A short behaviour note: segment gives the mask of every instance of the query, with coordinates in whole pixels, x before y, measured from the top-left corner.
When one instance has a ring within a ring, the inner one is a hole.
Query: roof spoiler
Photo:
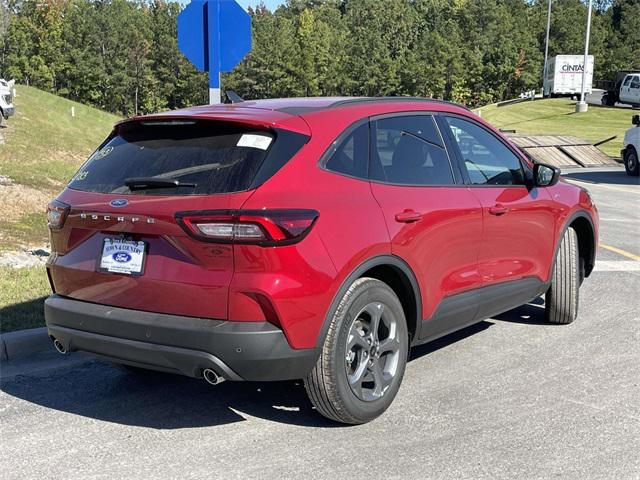
[[[240,103],[244,102],[244,99],[237,94],[234,90],[226,90],[225,93],[229,103],[233,104]]]

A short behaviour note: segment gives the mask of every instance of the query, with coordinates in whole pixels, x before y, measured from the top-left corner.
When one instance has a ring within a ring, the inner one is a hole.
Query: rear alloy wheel
[[[360,278],[350,287],[340,303],[333,317],[319,358],[314,368],[304,381],[306,390],[313,404],[322,415],[335,421],[351,424],[365,423],[379,416],[389,407],[396,395],[403,377],[408,353],[408,336],[406,322],[401,303],[391,288],[381,281],[370,278]]]
[[[633,176],[640,176],[640,166],[638,156],[638,154],[633,147],[628,147],[625,153],[624,159],[624,163],[627,174]]]
[[[545,317],[548,322],[558,324],[568,324],[573,322],[577,316],[579,299],[580,273],[580,267],[577,234],[573,228],[568,228],[563,235],[556,257],[551,284],[545,295]]]

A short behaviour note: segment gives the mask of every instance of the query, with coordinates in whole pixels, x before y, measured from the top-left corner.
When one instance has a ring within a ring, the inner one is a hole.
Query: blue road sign
[[[251,49],[251,18],[235,0],[192,0],[179,15],[177,20],[178,34],[178,46],[181,51],[199,70],[209,72],[210,103],[220,103],[220,73],[231,71],[244,57]]]

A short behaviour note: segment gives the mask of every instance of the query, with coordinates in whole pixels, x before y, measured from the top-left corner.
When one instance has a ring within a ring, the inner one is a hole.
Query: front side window
[[[454,179],[450,163],[434,121],[432,115],[413,115],[411,116],[396,116],[382,119],[372,122],[372,139],[370,175],[373,180],[389,183],[408,185],[447,185],[454,184]]]
[[[456,117],[446,117],[446,121],[454,138],[462,158],[471,183],[475,185],[525,185],[523,168],[518,157],[501,141],[495,136],[483,128],[472,122]]]
[[[627,76],[629,77],[626,77],[623,83],[623,86],[628,86],[630,83],[633,77],[631,76]]]

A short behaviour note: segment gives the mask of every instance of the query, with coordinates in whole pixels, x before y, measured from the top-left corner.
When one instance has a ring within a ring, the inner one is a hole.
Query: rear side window
[[[150,121],[121,124],[114,135],[107,140],[89,159],[69,183],[70,188],[86,191],[104,193],[171,195],[189,195],[239,192],[255,187],[256,180],[263,182],[289,160],[307,140],[306,136],[280,130],[274,131],[255,130],[248,127],[209,121]],[[132,185],[132,180],[149,180],[148,186],[141,182]]]
[[[356,128],[338,143],[325,165],[325,169],[335,172],[363,179],[367,179],[367,175],[369,148],[369,124],[366,122]]]
[[[449,160],[438,131],[432,116],[428,115],[412,115],[391,117],[378,120],[372,123],[371,179],[395,184],[416,185],[447,185],[454,184],[454,178]]]

